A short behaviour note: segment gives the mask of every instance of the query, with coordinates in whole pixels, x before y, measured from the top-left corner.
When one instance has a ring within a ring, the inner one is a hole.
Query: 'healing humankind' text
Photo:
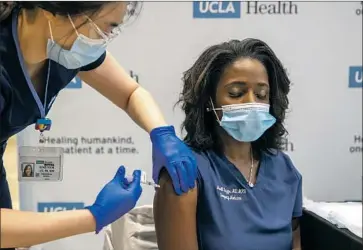
[[[133,140],[131,136],[127,137],[114,136],[106,137],[83,137],[85,136],[77,137],[72,137],[63,136],[59,137],[45,137],[45,143],[48,144],[67,145],[71,144],[77,147],[79,145],[104,145],[108,144],[111,145],[111,144],[115,145],[120,144],[118,145],[125,144],[134,144]]]

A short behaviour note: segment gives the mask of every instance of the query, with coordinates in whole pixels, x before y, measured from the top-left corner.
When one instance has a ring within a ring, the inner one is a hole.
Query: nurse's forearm
[[[6,209],[1,209],[1,227],[0,248],[27,247],[75,235],[95,231],[96,226],[94,218],[90,211],[85,209],[81,210],[59,212],[47,213],[40,213],[21,211]]]
[[[149,133],[150,133],[152,129],[162,126],[168,126],[158,106],[148,91],[139,86],[132,94],[129,99],[127,106],[126,111],[131,118],[142,128]]]

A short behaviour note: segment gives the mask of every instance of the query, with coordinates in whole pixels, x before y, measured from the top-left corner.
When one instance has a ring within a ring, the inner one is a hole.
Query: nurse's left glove
[[[125,168],[121,166],[114,177],[110,182],[106,184],[98,195],[95,202],[92,206],[86,207],[86,209],[89,209],[96,221],[96,235],[101,231],[103,227],[115,221],[135,207],[136,203],[140,197],[142,190],[140,183],[141,171],[137,170],[133,171],[133,180],[129,183],[125,177]]]
[[[175,192],[179,195],[195,187],[195,182],[197,174],[197,169],[195,157],[189,148],[177,137],[173,126],[166,126],[153,129],[150,134],[152,145],[153,174],[153,181],[158,184],[160,171],[164,167],[166,168],[172,180]]]

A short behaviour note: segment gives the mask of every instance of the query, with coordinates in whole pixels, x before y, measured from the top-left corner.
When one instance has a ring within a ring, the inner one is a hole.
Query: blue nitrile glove
[[[132,182],[128,182],[125,177],[125,170],[124,166],[121,166],[114,177],[110,182],[105,185],[98,195],[94,204],[85,208],[90,210],[96,221],[96,235],[105,226],[113,222],[134,208],[142,192],[140,181],[141,171],[136,169],[133,173],[133,178]]]
[[[151,131],[150,136],[152,143],[153,177],[154,182],[158,184],[160,171],[164,167],[166,168],[172,180],[175,192],[179,195],[183,192],[188,192],[190,189],[195,187],[195,183],[197,172],[196,160],[190,149],[177,137],[173,126],[157,127]]]

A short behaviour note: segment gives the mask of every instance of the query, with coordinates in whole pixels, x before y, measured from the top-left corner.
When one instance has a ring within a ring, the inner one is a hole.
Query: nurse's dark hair
[[[270,88],[270,112],[276,119],[276,123],[270,128],[256,141],[252,143],[254,153],[271,152],[271,149],[281,149],[285,140],[284,136],[287,132],[283,124],[287,108],[289,103],[287,95],[290,89],[290,81],[282,64],[270,47],[264,42],[260,40],[251,38],[241,40],[233,40],[215,45],[208,48],[201,54],[192,67],[185,72],[182,79],[184,83],[183,89],[177,104],[181,104],[182,108],[185,113],[185,119],[182,125],[182,129],[185,129],[187,133],[184,139],[185,143],[195,150],[200,151],[212,149],[219,151],[222,150],[222,145],[217,134],[217,125],[216,118],[214,112],[207,111],[207,108],[211,108],[210,103],[210,97],[215,101],[217,85],[225,68],[240,58],[250,58],[258,60],[264,65],[267,70]]]
[[[17,7],[23,9],[30,10],[43,9],[53,14],[67,17],[67,15],[74,16],[85,14],[91,16],[95,14],[103,8],[104,6],[116,2],[108,1],[51,1],[38,1],[40,2],[32,1],[25,1],[3,2],[0,1],[0,22],[7,18],[11,13],[13,9]],[[130,1],[127,16],[133,16],[139,13],[136,11],[139,10],[142,2]]]

